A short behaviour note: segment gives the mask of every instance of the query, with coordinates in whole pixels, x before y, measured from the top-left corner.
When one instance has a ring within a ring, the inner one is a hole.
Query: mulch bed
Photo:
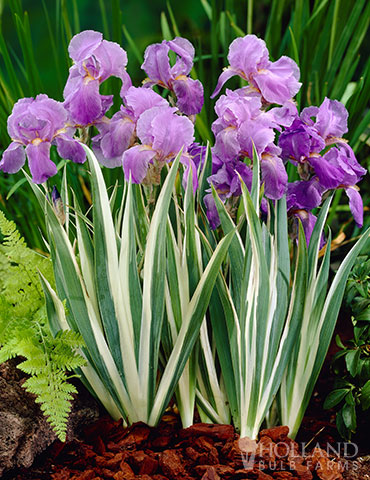
[[[231,425],[214,425],[198,423],[186,429],[181,429],[177,415],[167,414],[158,428],[151,428],[141,423],[136,424],[128,428],[123,428],[121,422],[114,422],[107,417],[103,417],[86,429],[83,440],[64,443],[56,442],[38,460],[38,464],[31,469],[22,471],[11,478],[15,480],[131,480],[135,479],[150,480],[192,480],[245,479],[268,480],[274,479],[305,480],[315,479],[332,480],[357,477],[342,476],[343,467],[339,459],[331,459],[325,451],[316,447],[303,458],[299,452],[299,445],[288,437],[288,427],[279,427],[261,431],[257,442],[239,438]]]
[[[295,442],[289,439],[287,426],[261,431],[257,443],[240,438],[231,425],[212,425],[197,423],[187,429],[182,429],[178,415],[167,413],[158,428],[152,428],[140,423],[124,429],[121,422],[115,422],[105,415],[85,429],[79,440],[74,440],[64,444],[58,441],[37,458],[32,468],[8,472],[2,480],[130,480],[136,479],[149,480],[216,480],[220,479],[233,480],[245,479],[268,480],[274,479],[305,480],[315,479],[328,480],[370,480],[370,462],[368,436],[370,425],[364,415],[352,440],[358,449],[358,458],[340,459],[334,454],[327,455],[326,451],[328,444],[343,453],[344,444],[335,427],[335,412],[323,410],[323,401],[331,389],[330,358],[337,349],[333,341],[327,360],[321,373],[314,393]],[[304,458],[300,448],[303,443],[305,447]],[[343,329],[339,322],[338,331],[343,335]],[[350,456],[354,450],[349,448]]]

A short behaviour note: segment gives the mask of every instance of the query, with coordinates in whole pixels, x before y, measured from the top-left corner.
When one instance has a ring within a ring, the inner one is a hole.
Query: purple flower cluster
[[[77,128],[85,131],[92,126],[100,132],[92,138],[92,146],[101,164],[110,168],[122,166],[126,177],[137,183],[158,183],[161,169],[166,162],[170,162],[182,150],[181,162],[185,165],[187,173],[192,165],[194,187],[197,187],[197,167],[188,151],[194,140],[194,119],[187,118],[200,112],[203,104],[203,87],[200,82],[189,77],[193,65],[194,49],[189,41],[178,37],[171,41],[149,46],[145,53],[145,60],[142,67],[150,78],[145,80],[143,87],[134,88],[126,70],[127,54],[118,44],[104,40],[101,33],[88,30],[73,37],[67,50],[73,62],[63,93],[64,103],[50,99],[45,95],[39,95],[36,99],[26,98],[17,102],[8,120],[8,132],[12,139],[0,162],[0,169],[8,173],[15,173],[23,166],[27,155],[34,183],[41,183],[57,173],[56,165],[50,160],[50,146],[55,144],[60,157],[80,163],[85,162],[86,156],[79,137],[73,138]],[[122,80],[121,96],[123,103],[119,111],[110,118],[105,115],[113,104],[113,95],[100,95],[99,88],[104,81],[113,76]],[[177,107],[171,106],[168,101],[148,87],[159,85],[167,89],[176,97]],[[176,54],[176,62],[171,67],[169,55],[170,50]]]
[[[309,107],[304,109],[299,117],[280,135],[279,142],[283,159],[296,165],[302,180],[293,183],[288,186],[287,195],[288,207],[302,218],[301,210],[307,211],[304,215],[312,230],[315,218],[309,211],[320,205],[323,196],[327,191],[340,188],[344,188],[349,200],[350,208],[357,225],[362,226],[363,222],[363,208],[361,196],[356,185],[367,171],[358,164],[352,149],[342,137],[347,131],[347,122],[348,114],[344,106],[338,101],[326,98],[320,107]]]
[[[92,147],[101,164],[109,168],[122,167],[126,178],[136,183],[159,184],[161,168],[181,151],[181,161],[185,166],[184,182],[192,170],[194,189],[198,186],[197,173],[204,163],[206,148],[194,142],[194,122],[203,105],[203,87],[200,81],[190,77],[195,53],[192,44],[183,37],[151,45],[146,49],[142,68],[148,76],[141,87],[134,87],[126,70],[127,54],[118,44],[104,40],[101,33],[87,30],[72,38],[68,51],[73,62],[64,90],[64,102],[60,103],[44,95],[18,100],[8,120],[8,131],[12,141],[0,160],[0,169],[8,173],[17,172],[24,164],[27,156],[33,181],[40,184],[56,173],[57,168],[50,158],[50,148],[54,144],[60,157],[82,164],[86,157],[81,141],[94,129],[96,133],[91,140]],[[253,151],[255,147],[260,162],[263,191],[262,207],[266,207],[267,199],[274,201],[286,194],[289,215],[301,219],[309,240],[315,220],[312,210],[320,205],[328,191],[344,188],[356,223],[363,225],[363,207],[357,184],[366,171],[358,163],[351,148],[342,137],[347,131],[347,111],[340,102],[326,98],[320,107],[307,107],[299,114],[293,98],[300,90],[299,69],[293,60],[284,56],[274,62],[270,61],[265,42],[252,34],[232,41],[228,56],[229,65],[220,76],[212,98],[218,94],[227,80],[236,75],[249,82],[246,87],[226,91],[215,103],[216,120],[211,127],[216,140],[212,149],[212,173],[208,180],[215,188],[221,199],[233,209],[241,193],[241,179],[250,190],[253,173]],[[113,103],[113,96],[100,94],[100,85],[113,75],[122,81],[120,110],[110,118],[106,115]],[[219,217],[210,189],[204,199],[210,224],[215,229],[219,224]],[[289,184],[286,168],[288,161],[296,166],[300,180]],[[164,87],[168,100],[149,87]]]
[[[269,62],[267,49],[264,42],[252,34],[233,41],[230,46],[228,58],[230,65],[220,76],[213,97],[219,93],[223,85],[231,76],[238,75],[249,82],[249,86],[233,91],[227,90],[216,103],[215,110],[218,117],[211,127],[215,137],[215,144],[212,150],[212,174],[208,180],[215,188],[221,199],[233,205],[235,198],[241,195],[240,177],[250,190],[252,178],[254,144],[261,163],[261,180],[264,185],[264,196],[274,201],[286,194],[289,214],[302,220],[308,242],[316,220],[311,211],[320,205],[325,194],[332,189],[344,188],[349,198],[350,207],[357,225],[361,226],[363,222],[363,211],[362,200],[356,185],[366,172],[358,163],[351,148],[341,136],[347,131],[347,111],[340,102],[326,98],[320,107],[307,107],[299,115],[293,97],[300,89],[298,66],[289,57],[282,57],[275,62]],[[219,226],[219,218],[213,197],[210,192],[205,198],[208,218],[213,228]],[[301,180],[289,184],[285,165],[290,162],[296,166]]]

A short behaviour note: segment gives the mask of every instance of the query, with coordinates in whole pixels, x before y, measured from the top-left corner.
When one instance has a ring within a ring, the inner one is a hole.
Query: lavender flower
[[[189,75],[193,65],[194,51],[193,45],[186,39],[177,36],[174,40],[150,45],[146,50],[144,56],[144,62],[141,68],[145,71],[149,78],[143,83],[147,87],[155,85],[159,85],[173,92],[177,98],[177,105],[180,111],[187,115],[197,114],[201,111],[203,104],[203,87],[200,81],[191,79]],[[176,53],[177,56],[175,64],[171,67],[169,57],[170,50]]]
[[[348,113],[344,106],[338,101],[325,98],[320,107],[313,106],[304,109],[298,119],[280,135],[279,142],[283,158],[297,164],[302,178],[306,180],[313,178],[318,181],[323,192],[334,189],[344,188],[350,200],[350,207],[357,225],[362,227],[363,219],[363,209],[361,197],[355,186],[366,172],[356,159],[353,151],[342,136],[347,130]],[[322,151],[327,147],[331,147],[327,152]]]
[[[136,137],[136,124],[142,113],[151,108],[156,107],[164,107],[168,106],[168,102],[152,90],[143,88],[130,87],[123,98],[125,106],[121,106],[120,110],[111,119],[104,117],[96,125],[100,133],[92,139],[94,151],[101,164],[110,168],[116,167],[122,165],[122,156],[125,151],[134,144]]]
[[[131,178],[134,183],[139,183],[158,184],[160,179],[160,172],[165,163],[172,161],[178,153],[182,150],[181,162],[186,166],[185,179],[189,173],[190,165],[192,166],[194,188],[197,188],[196,166],[191,158],[187,153],[187,149],[194,142],[194,127],[191,121],[187,117],[176,115],[176,107],[153,107],[142,114],[137,123],[137,135],[142,145],[135,145],[124,152],[123,157],[123,167],[126,179]]]
[[[63,158],[72,160],[78,163],[83,163],[86,157],[85,152],[81,144],[72,138],[75,129],[68,126],[68,114],[61,103],[49,98],[45,95],[39,95],[35,98],[25,98],[20,100],[14,105],[12,113],[8,119],[8,132],[13,141],[4,152],[0,164],[0,169],[8,173],[14,173],[20,170],[24,164],[27,155],[32,178],[35,183],[42,183],[57,173],[57,168],[50,158],[50,146],[56,143],[58,154]]]
[[[219,118],[213,123],[212,128],[216,138],[214,152],[223,162],[229,162],[238,159],[242,160],[232,164],[240,168],[244,168],[243,158],[248,157],[251,161],[253,157],[253,145],[261,160],[261,166],[262,180],[265,185],[265,193],[268,198],[275,199],[281,198],[285,192],[288,179],[283,162],[279,157],[281,152],[280,148],[273,144],[275,136],[274,128],[280,128],[276,121],[276,111],[269,113],[261,110],[262,104],[260,96],[255,93],[246,92],[243,88],[234,92],[227,90],[226,95],[222,95],[215,105],[215,110]]]
[[[99,94],[99,85],[109,77],[116,76],[122,80],[121,96],[123,95],[131,85],[131,80],[125,68],[127,64],[127,53],[116,43],[103,40],[102,34],[91,30],[87,30],[75,35],[70,42],[68,49],[70,57],[74,60],[74,65],[70,68],[69,75],[64,91],[65,106],[70,113],[73,120],[77,125],[86,126],[101,118],[112,105],[113,95],[105,96]]]
[[[225,82],[230,78],[237,75],[248,81],[251,87],[260,93],[266,102],[271,103],[283,104],[297,94],[301,85],[299,82],[300,71],[296,63],[289,57],[283,56],[275,62],[269,61],[269,55],[265,42],[254,35],[249,35],[235,39],[230,45],[228,57],[230,66],[226,68],[220,76],[215,90],[211,97],[214,98],[220,91]]]

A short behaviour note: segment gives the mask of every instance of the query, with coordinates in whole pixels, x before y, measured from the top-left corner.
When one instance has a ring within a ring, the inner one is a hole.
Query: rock
[[[0,476],[7,470],[17,467],[30,467],[34,460],[35,456],[43,451],[56,440],[56,436],[40,409],[39,405],[35,403],[35,396],[26,392],[22,385],[27,376],[16,367],[17,363],[14,359],[0,365]],[[67,436],[69,440],[78,437],[83,427],[97,419],[99,414],[99,410],[97,404],[81,385],[77,387],[80,393],[72,405],[72,409],[68,426]]]

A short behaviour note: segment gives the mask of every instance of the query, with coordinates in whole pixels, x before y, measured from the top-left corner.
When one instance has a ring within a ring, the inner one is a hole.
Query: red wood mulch
[[[258,443],[247,439],[240,440],[233,427],[229,425],[196,424],[186,429],[181,429],[177,415],[167,414],[158,428],[152,428],[140,423],[124,429],[120,422],[115,422],[104,416],[85,431],[84,441],[74,441],[63,444],[57,441],[39,461],[39,466],[19,473],[13,480],[132,480],[136,479],[149,480],[192,480],[245,479],[268,480],[273,479],[308,480],[312,479],[333,480],[342,479],[342,465],[336,460],[330,460],[325,451],[316,448],[304,459],[299,453],[298,444],[288,438],[288,427],[281,427],[260,431]]]

